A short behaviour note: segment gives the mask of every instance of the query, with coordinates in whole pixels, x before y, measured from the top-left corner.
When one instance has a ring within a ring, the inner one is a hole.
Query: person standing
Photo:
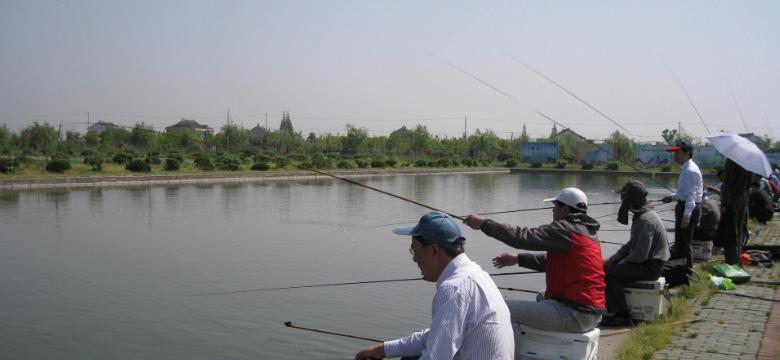
[[[381,359],[385,357],[403,357],[402,359],[514,360],[514,336],[508,308],[499,290],[488,274],[466,256],[464,249],[465,240],[458,225],[448,216],[440,212],[431,212],[423,215],[415,227],[393,229],[395,234],[412,236],[410,251],[426,282],[436,282],[436,293],[433,300],[431,324],[429,328],[399,339],[376,344],[365,348],[356,354],[355,360]]]
[[[532,228],[499,223],[471,213],[464,221],[468,226],[515,248],[536,251],[545,251],[545,253],[503,253],[493,258],[493,264],[498,268],[517,265],[546,273],[546,290],[543,296],[538,296],[536,301],[507,300],[513,321],[540,330],[566,332],[586,332],[599,325],[605,306],[605,284],[600,242],[597,235],[600,224],[594,219],[587,215],[587,196],[579,189],[571,187],[563,189],[555,198],[543,200],[554,203],[552,223]]]
[[[693,267],[693,260],[691,244],[695,228],[699,221],[700,213],[700,203],[703,198],[703,183],[701,171],[696,163],[692,160],[693,146],[686,141],[680,141],[674,146],[666,148],[666,152],[672,152],[673,161],[682,168],[678,180],[678,187],[675,193],[662,199],[665,204],[676,200],[675,213],[675,241],[671,250],[671,259],[684,259],[686,269],[683,280],[683,274],[671,277],[680,281],[671,281],[669,285],[687,284]]]
[[[664,263],[669,259],[670,255],[666,230],[660,218],[647,201],[647,191],[645,186],[641,181],[633,180],[626,183],[620,192],[622,203],[618,216],[618,221],[624,224],[628,224],[628,212],[633,213],[629,241],[603,263],[606,276],[606,297],[607,313],[600,326],[626,326],[631,324],[631,314],[625,298],[624,285],[635,281],[654,280],[659,278],[662,273]]]
[[[727,159],[724,166],[723,181],[721,192],[721,218],[718,225],[717,234],[713,245],[723,247],[726,264],[738,265],[741,249],[747,239],[747,225],[750,188],[753,177],[752,173],[743,168],[731,159]]]

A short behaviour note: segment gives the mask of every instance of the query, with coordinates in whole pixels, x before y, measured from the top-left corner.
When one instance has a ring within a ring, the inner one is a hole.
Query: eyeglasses
[[[415,252],[420,249],[428,246],[432,244],[425,244],[418,247],[411,246],[409,247],[409,251],[410,255],[414,256]]]

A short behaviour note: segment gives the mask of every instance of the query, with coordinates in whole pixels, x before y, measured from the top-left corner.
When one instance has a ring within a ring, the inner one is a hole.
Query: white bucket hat
[[[577,188],[573,187],[569,187],[562,190],[556,197],[552,198],[544,199],[545,202],[557,201],[567,205],[573,208],[583,211],[587,211],[587,197],[584,192]],[[584,204],[584,207],[581,207],[580,204]]]

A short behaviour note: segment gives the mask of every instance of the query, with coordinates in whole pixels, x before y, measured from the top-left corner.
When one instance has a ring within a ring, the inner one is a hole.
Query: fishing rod
[[[698,109],[695,105],[692,99],[688,93],[685,87],[679,78],[668,63],[664,62],[666,66],[671,73],[682,90],[687,98],[690,105],[691,105],[702,124],[705,128],[708,134],[711,132],[700,113]]]
[[[291,321],[286,321],[288,322],[284,322],[284,325],[291,328],[308,331],[326,334],[338,336],[369,341],[376,342],[384,342],[384,340],[381,340],[367,337],[352,335],[344,333],[330,331],[294,325]]]
[[[636,137],[636,136],[616,121],[591,104],[581,98],[560,84],[531,66],[526,63],[521,61],[508,53],[504,51],[503,53],[508,57],[518,63],[555,85],[562,90],[573,97],[593,110],[632,136],[632,137]]]
[[[527,208],[521,209],[500,211],[490,212],[480,212],[475,214],[482,216],[520,212],[530,211],[550,210],[554,207],[547,206],[545,207]],[[350,230],[358,230],[375,228],[413,223],[417,222],[417,219],[412,220],[401,222],[389,223],[383,224],[362,226],[358,227],[341,227],[341,230],[345,231]],[[593,206],[608,205],[614,205],[622,203],[620,202],[601,202],[603,203],[588,204],[589,207]]]
[[[751,132],[750,131],[747,125],[740,107],[734,92],[730,84],[731,83],[727,81],[727,85],[735,105],[738,111],[738,113],[747,133]]]
[[[498,287],[498,289],[510,291],[522,292],[538,294],[539,292],[539,290],[530,290],[522,289],[507,287]]]
[[[521,102],[506,92],[455,65],[452,63],[428,52],[425,52],[430,56],[451,67],[468,76],[487,87],[503,95],[514,102],[520,105],[542,117],[550,121],[554,124],[570,130],[573,134],[584,140],[593,147],[597,147],[597,146],[575,131],[571,128],[555,120],[549,116],[530,106]],[[636,172],[655,182],[670,191],[674,191],[670,187],[656,179],[649,174],[642,171],[632,164],[622,160],[609,150],[598,146],[598,148],[602,151],[621,162],[632,169]]]
[[[415,278],[387,279],[381,280],[356,281],[352,282],[331,283],[319,284],[312,284],[282,287],[264,288],[218,292],[202,293],[190,295],[191,296],[199,296],[222,295],[241,293],[287,290],[306,288],[343,286],[350,285],[397,282],[418,281],[424,279],[421,277],[417,277]],[[495,277],[496,276],[531,274],[542,273],[539,271],[519,271],[521,272],[489,273],[488,275]]]

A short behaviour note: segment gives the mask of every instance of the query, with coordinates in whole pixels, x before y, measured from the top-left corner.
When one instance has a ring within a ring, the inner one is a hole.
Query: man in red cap
[[[667,280],[671,285],[688,284],[688,276],[692,272],[693,260],[691,245],[694,230],[699,221],[700,215],[700,204],[703,198],[703,183],[701,171],[698,166],[692,159],[693,146],[686,141],[680,141],[674,146],[669,147],[665,150],[672,153],[673,161],[682,168],[678,180],[678,187],[675,193],[664,198],[663,202],[668,203],[676,199],[677,203],[675,210],[675,241],[671,251],[671,259],[685,259],[686,274],[668,274]]]

